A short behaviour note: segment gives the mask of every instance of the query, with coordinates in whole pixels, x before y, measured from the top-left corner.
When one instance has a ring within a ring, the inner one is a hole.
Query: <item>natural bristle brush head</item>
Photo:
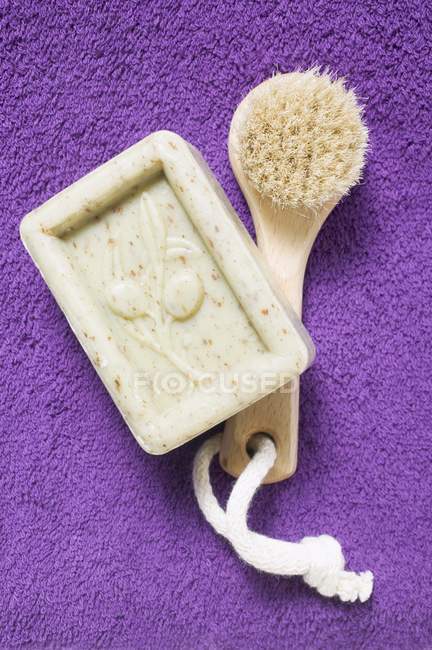
[[[241,133],[239,154],[244,171],[257,192],[268,198],[280,208],[306,208],[314,211],[331,201],[336,201],[360,180],[367,143],[367,129],[362,120],[362,110],[353,91],[347,89],[342,79],[335,79],[330,75],[313,69],[306,72],[297,72],[277,75],[262,85],[260,92],[251,98],[248,114]]]

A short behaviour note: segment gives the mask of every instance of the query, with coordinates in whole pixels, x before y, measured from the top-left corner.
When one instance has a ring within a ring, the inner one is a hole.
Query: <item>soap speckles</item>
[[[223,298],[221,299],[215,297],[211,295],[210,294],[210,299],[212,302],[216,307],[220,308],[223,306],[224,302]]]

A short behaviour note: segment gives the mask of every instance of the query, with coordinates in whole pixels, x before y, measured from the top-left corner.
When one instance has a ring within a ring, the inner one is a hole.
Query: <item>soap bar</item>
[[[198,151],[176,134],[162,130],[145,138],[49,200],[24,218],[19,229],[24,244],[55,297],[80,342],[139,444],[149,453],[160,454],[177,447],[283,385],[295,374],[301,373],[312,361],[314,349],[308,334],[291,309],[281,299],[261,261],[257,249]]]

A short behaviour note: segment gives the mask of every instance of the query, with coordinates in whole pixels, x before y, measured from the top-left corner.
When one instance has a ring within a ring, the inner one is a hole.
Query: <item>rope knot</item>
[[[328,535],[322,535],[318,537],[305,537],[300,543],[306,547],[309,557],[309,569],[303,576],[306,583],[317,590],[321,595],[329,597],[338,596],[343,602],[353,602],[358,599],[363,603],[370,597],[373,586],[373,575],[369,570],[358,574],[350,571],[345,571],[345,561],[340,544],[336,539]]]
[[[373,574],[369,571],[358,574],[344,570],[345,561],[340,544],[332,536],[306,537],[299,543],[292,543],[270,538],[250,530],[247,524],[247,513],[254,494],[276,460],[276,451],[273,444],[266,438],[258,438],[258,448],[255,454],[236,482],[228,501],[226,511],[221,508],[213,492],[209,475],[210,464],[213,457],[220,450],[220,434],[206,441],[195,456],[193,476],[195,493],[200,507],[206,518],[218,533],[226,537],[243,560],[260,570],[279,575],[301,575],[308,585],[315,588],[321,595],[329,597],[337,596],[344,602],[366,601],[371,594],[373,585]]]

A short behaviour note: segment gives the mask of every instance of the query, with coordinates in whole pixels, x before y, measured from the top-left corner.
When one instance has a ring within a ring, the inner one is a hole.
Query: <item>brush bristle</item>
[[[352,90],[346,88],[343,80],[334,80],[326,73],[314,69],[306,72],[277,75],[266,84],[259,96],[253,98],[250,111],[240,138],[240,156],[242,165],[247,175],[259,194],[268,197],[281,208],[300,207],[316,210],[329,201],[338,199],[348,192],[350,188],[360,180],[367,143],[367,129],[362,120],[362,111]]]

